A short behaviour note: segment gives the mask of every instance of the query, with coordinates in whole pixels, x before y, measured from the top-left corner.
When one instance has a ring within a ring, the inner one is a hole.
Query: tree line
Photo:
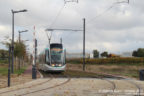
[[[20,69],[20,62],[21,64],[24,60],[25,58],[25,61],[28,61],[28,53],[26,49],[26,46],[24,41],[18,41],[18,40],[14,42],[14,57],[15,59],[18,58],[19,64],[19,68],[17,69]],[[0,59],[8,59],[9,55],[9,50],[3,49],[0,49]],[[7,49],[9,49],[9,46],[11,46],[11,39],[8,38],[10,37],[6,37],[5,36],[6,40],[2,42],[1,43],[6,46]]]
[[[107,57],[106,58],[111,56],[109,55],[114,55],[114,54],[110,54],[106,51],[105,51],[100,54],[101,53],[97,50],[93,50],[93,57],[95,58],[99,58],[99,56],[103,57]],[[132,54],[133,57],[144,57],[144,48],[138,48],[138,49],[133,51]],[[115,56],[116,56],[117,55],[115,55]],[[118,55],[117,56],[118,58]]]

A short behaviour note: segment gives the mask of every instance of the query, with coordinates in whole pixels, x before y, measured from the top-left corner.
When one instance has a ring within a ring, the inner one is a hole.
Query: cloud
[[[28,9],[28,12],[24,13],[19,13],[15,14],[15,41],[18,37],[18,30],[24,30],[26,29],[30,31],[22,34],[21,38],[24,40],[29,39],[29,42],[26,42],[29,46],[30,51],[32,52],[33,44],[33,31],[34,33],[33,27],[35,24],[36,28],[36,32],[38,41],[38,45],[39,53],[48,45],[48,40],[44,29],[51,27],[49,26],[54,22],[57,15],[62,7],[65,7],[61,11],[56,21],[51,28],[74,29],[83,29],[83,23],[82,19],[86,17],[86,51],[91,53],[93,49],[97,49],[102,52],[103,51],[118,52],[131,51],[140,47],[144,47],[142,43],[144,41],[143,37],[144,27],[143,29],[144,23],[144,19],[143,21],[144,15],[144,1],[140,0],[134,1],[130,0],[130,4],[118,4],[114,5],[111,9],[107,11],[107,9],[111,7],[117,0],[79,0],[79,3],[68,3],[64,6],[64,4],[63,0],[0,0],[0,13],[1,11],[0,20],[0,37],[3,39],[5,35],[9,35],[11,38],[11,30],[12,18],[11,9],[15,10]],[[83,42],[83,32],[81,31],[76,32],[68,31],[54,31],[52,37],[52,42],[60,42],[60,38],[62,37],[64,46],[68,52],[82,52]]]

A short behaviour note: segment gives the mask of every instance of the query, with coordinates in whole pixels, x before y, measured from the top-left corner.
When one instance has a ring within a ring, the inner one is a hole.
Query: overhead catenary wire
[[[76,0],[64,0],[64,2],[65,4],[70,2],[74,2],[78,3],[80,1]]]
[[[125,1],[123,1],[119,2],[121,1],[115,2],[113,4],[100,14],[97,15],[93,18],[88,21],[87,20],[87,24],[91,22],[97,18],[98,17],[103,16],[106,12],[110,11],[114,6],[115,8],[115,5],[123,3],[128,3],[129,5],[129,0]]]
[[[54,20],[49,27],[50,28],[55,24],[58,18],[61,14],[65,6],[65,3],[60,9]]]
[[[66,3],[73,2],[79,3],[78,2],[80,1],[76,0],[64,0],[64,4],[59,11],[54,20],[51,24],[50,23],[49,29],[53,27],[53,26],[56,22],[58,18],[61,14],[63,10],[65,7]],[[45,30],[47,37],[48,38],[49,38],[48,34]],[[52,36],[52,30],[51,32],[51,36]],[[74,31],[75,31],[75,30],[74,29]],[[51,38],[52,37],[50,37],[50,38]]]
[[[61,14],[65,6],[65,2],[64,4],[60,9],[54,20],[50,25],[49,28],[51,28],[56,22],[58,18]],[[52,36],[52,31],[50,32],[50,36],[49,36],[47,31],[45,31],[47,36],[48,40],[50,40]]]

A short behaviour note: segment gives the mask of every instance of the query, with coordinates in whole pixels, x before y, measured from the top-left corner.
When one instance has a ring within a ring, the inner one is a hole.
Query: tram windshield
[[[62,49],[57,48],[53,48],[52,50],[51,48],[51,63],[59,63],[57,64],[62,63],[63,59],[62,58]]]

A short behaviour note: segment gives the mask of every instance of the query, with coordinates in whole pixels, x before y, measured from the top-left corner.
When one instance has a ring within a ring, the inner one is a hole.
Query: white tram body
[[[39,55],[39,64],[38,66],[40,70],[51,72],[61,72],[65,71],[66,65],[66,50],[64,49],[62,44],[56,43],[52,43],[51,45],[50,43],[50,48],[51,49],[47,48]]]

